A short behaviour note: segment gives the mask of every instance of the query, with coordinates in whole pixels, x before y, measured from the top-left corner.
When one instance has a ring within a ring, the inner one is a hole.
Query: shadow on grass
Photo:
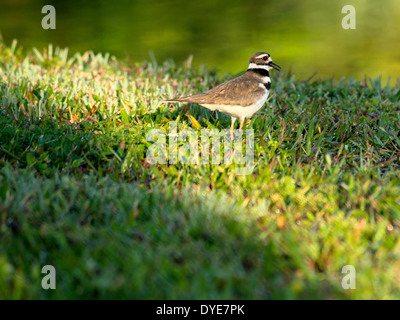
[[[0,254],[0,280],[4,285],[0,291],[0,298],[79,299],[104,298],[151,299],[230,299],[325,298],[340,295],[338,285],[320,280],[310,272],[305,262],[298,259],[292,247],[297,245],[290,233],[275,237],[272,230],[261,230],[257,221],[257,215],[224,196],[216,193],[190,189],[178,191],[170,187],[163,187],[147,190],[137,184],[117,183],[106,177],[99,179],[90,174],[79,179],[68,176],[55,175],[52,179],[40,178],[27,171],[14,170],[7,166],[0,171],[0,208],[2,219],[0,242],[4,244]],[[43,290],[41,286],[41,268],[45,265],[54,265],[57,273],[57,290]],[[291,246],[290,250],[285,250],[285,246]]]

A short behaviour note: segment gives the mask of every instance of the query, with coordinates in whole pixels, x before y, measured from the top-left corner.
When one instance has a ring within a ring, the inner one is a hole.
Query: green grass
[[[176,105],[162,104],[161,100],[177,95],[201,92],[230,78],[213,69],[178,66],[172,61],[128,65],[109,56],[88,52],[68,57],[67,50],[49,47],[26,54],[14,43],[9,47],[0,43],[0,299],[127,298],[146,299],[398,299],[400,295],[400,116],[399,87],[381,86],[381,79],[370,79],[360,82],[351,79],[299,81],[284,72],[273,74],[272,93],[266,106],[253,117],[249,126],[255,131],[255,167],[252,174],[243,176],[234,174],[239,165],[149,164],[146,153],[152,142],[146,140],[147,133],[154,127],[168,132],[170,121],[177,121],[179,129],[224,129],[230,127],[230,118],[194,105],[186,112]],[[53,264],[57,272],[57,290],[42,290],[41,267]],[[355,290],[344,290],[341,285],[344,265],[354,265],[357,273]]]

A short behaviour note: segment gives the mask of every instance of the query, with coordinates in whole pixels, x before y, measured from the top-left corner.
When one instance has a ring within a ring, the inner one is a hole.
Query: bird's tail
[[[180,98],[176,98],[163,100],[160,102],[180,102],[184,103],[185,102],[190,102],[186,99],[190,97],[178,97]]]
[[[179,100],[175,99],[168,99],[164,100],[161,100],[161,102],[179,102]]]

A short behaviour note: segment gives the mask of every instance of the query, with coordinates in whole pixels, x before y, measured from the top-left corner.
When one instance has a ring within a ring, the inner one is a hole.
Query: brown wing
[[[182,97],[166,101],[185,102],[203,104],[215,104],[248,106],[254,104],[259,96],[265,94],[265,89],[259,86],[260,82],[256,79],[245,74],[244,75],[226,82],[204,93],[192,96]]]

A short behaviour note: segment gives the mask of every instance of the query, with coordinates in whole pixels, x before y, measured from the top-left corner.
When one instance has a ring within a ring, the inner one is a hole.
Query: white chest
[[[201,104],[201,105],[213,111],[217,110],[224,113],[236,118],[242,119],[251,117],[257,111],[263,106],[267,99],[269,94],[269,90],[266,90],[264,95],[259,98],[254,104],[247,106],[233,105]]]

